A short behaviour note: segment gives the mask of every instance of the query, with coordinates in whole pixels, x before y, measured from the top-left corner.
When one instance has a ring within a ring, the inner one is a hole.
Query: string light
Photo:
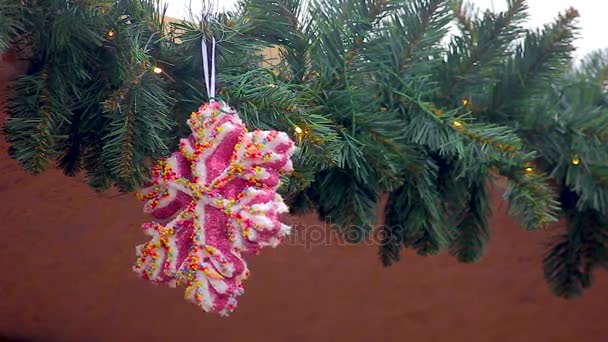
[[[453,126],[456,128],[461,129],[459,128],[463,128],[464,124],[460,121],[457,120],[453,122]]]
[[[462,99],[462,102],[461,100],[463,106],[467,106],[469,104],[469,100],[465,98],[466,99]]]
[[[299,135],[303,134],[303,129],[300,127],[296,125],[294,128],[295,133]]]
[[[276,84],[272,83],[267,86],[270,88],[277,88],[278,86]]]
[[[534,170],[534,168],[530,166],[529,166],[525,168],[524,171],[529,174],[533,172]]]
[[[578,155],[574,155],[571,161],[572,164],[575,165],[579,165],[581,161]]]
[[[152,71],[156,74],[161,74],[163,72],[162,68],[161,68],[157,66],[153,68]]]
[[[112,29],[110,29],[106,34],[107,37],[110,38],[114,38],[116,35],[116,31],[115,31]]]

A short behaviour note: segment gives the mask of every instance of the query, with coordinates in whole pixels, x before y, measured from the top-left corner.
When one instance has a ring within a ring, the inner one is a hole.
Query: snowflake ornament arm
[[[291,157],[295,150],[295,144],[284,132],[258,131],[248,132],[235,111],[222,102],[213,101],[200,107],[187,122],[193,133],[180,143],[180,149],[167,159],[160,161],[153,171],[153,183],[140,191],[140,198],[146,202],[144,210],[158,220],[166,220],[166,224],[155,222],[143,224],[142,229],[152,237],[150,241],[136,248],[138,258],[133,270],[143,278],[156,283],[167,283],[172,286],[186,285],[186,298],[198,304],[207,312],[213,311],[225,316],[237,306],[236,298],[244,292],[242,282],[250,275],[243,256],[257,253],[262,247],[279,245],[282,237],[289,234],[291,228],[280,221],[280,216],[289,210],[277,192],[280,174],[292,171]]]

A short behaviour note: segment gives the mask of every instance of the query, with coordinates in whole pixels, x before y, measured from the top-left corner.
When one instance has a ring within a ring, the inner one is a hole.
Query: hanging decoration
[[[280,221],[280,215],[289,211],[277,191],[281,175],[292,171],[291,157],[295,150],[295,145],[285,132],[255,130],[249,133],[235,110],[222,101],[215,99],[215,39],[212,44],[211,77],[209,70],[206,42],[203,37],[203,57],[206,87],[211,101],[201,106],[187,122],[192,132],[190,136],[181,140],[179,149],[168,158],[159,161],[153,170],[153,182],[139,192],[140,199],[146,201],[144,211],[160,221],[146,223],[141,227],[152,240],[136,248],[137,258],[134,271],[142,277],[155,283],[165,283],[173,287],[186,286],[185,298],[197,304],[208,312],[216,312],[224,316],[233,311],[237,304],[237,297],[244,293],[243,282],[250,275],[244,256],[255,254],[265,246],[276,247],[291,228]]]

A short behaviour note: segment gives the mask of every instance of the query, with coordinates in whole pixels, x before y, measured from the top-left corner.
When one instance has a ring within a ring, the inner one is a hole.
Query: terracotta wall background
[[[580,299],[568,301],[553,297],[542,278],[541,261],[546,244],[555,232],[524,232],[504,215],[506,206],[495,196],[495,214],[491,222],[493,235],[486,257],[476,265],[461,265],[448,255],[426,258],[407,252],[403,261],[390,268],[383,268],[378,261],[376,246],[317,245],[309,248],[292,243],[264,251],[249,261],[253,276],[246,282],[246,294],[241,297],[238,310],[228,319],[205,313],[182,299],[183,290],[154,286],[138,278],[131,270],[136,245],[146,240],[138,226],[147,219],[142,213],[142,205],[132,196],[118,196],[113,192],[98,194],[86,186],[80,178],[67,178],[54,169],[36,177],[26,174],[6,153],[8,146],[2,138],[0,153],[0,338],[29,341],[170,341],[181,339],[208,341],[239,341],[247,339],[270,341],[552,341],[608,341],[608,273],[600,271],[595,286]],[[300,232],[306,232],[307,226],[320,224],[313,215],[286,218]],[[4,86],[8,77],[15,73],[10,56],[4,56],[0,67],[0,86]],[[0,121],[4,122],[8,114],[1,109]]]

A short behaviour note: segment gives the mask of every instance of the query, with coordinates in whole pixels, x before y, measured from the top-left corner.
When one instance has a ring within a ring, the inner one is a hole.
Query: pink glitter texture
[[[284,132],[270,131],[247,131],[237,112],[222,102],[213,101],[201,106],[187,122],[193,133],[180,141],[180,149],[170,157],[159,161],[153,170],[153,183],[138,194],[141,200],[147,201],[143,210],[161,222],[144,223],[142,229],[151,237],[150,241],[135,248],[138,257],[133,270],[143,278],[156,283],[166,283],[172,286],[186,285],[185,298],[199,305],[207,312],[216,312],[224,316],[233,311],[237,304],[237,297],[244,292],[242,282],[250,275],[243,256],[257,253],[264,246],[276,247],[291,228],[280,222],[280,215],[289,210],[277,192],[280,174],[292,171],[291,157],[296,149],[293,142]]]

